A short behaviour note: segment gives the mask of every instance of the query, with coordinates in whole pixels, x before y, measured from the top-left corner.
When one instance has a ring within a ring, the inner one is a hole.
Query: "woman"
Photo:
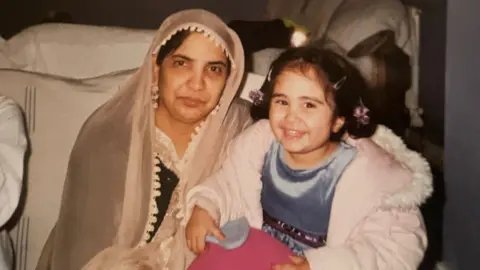
[[[242,79],[244,66],[243,51],[239,37],[216,16],[203,10],[189,10],[170,15],[160,27],[142,67],[123,87],[119,93],[95,112],[84,125],[71,154],[59,218],[44,248],[37,269],[185,269],[192,257],[185,244],[184,229],[181,225],[185,193],[212,172],[224,160],[222,150],[238,132],[242,131],[250,122],[247,106],[233,101]]]

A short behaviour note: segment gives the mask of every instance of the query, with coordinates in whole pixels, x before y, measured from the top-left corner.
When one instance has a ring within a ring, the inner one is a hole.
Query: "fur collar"
[[[411,171],[412,175],[412,181],[407,185],[403,187],[398,191],[386,197],[382,203],[382,208],[395,208],[393,207],[409,208],[421,205],[430,197],[433,191],[433,179],[430,167],[427,161],[418,153],[407,148],[401,138],[396,135],[389,129],[384,126],[379,126],[371,139],[379,146],[389,153],[404,167]]]

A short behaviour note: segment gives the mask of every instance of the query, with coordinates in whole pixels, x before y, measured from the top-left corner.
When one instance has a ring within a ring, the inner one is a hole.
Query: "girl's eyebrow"
[[[323,101],[318,98],[314,97],[307,96],[303,96],[299,98],[303,100],[312,101],[318,103],[323,103]]]
[[[315,97],[307,96],[302,96],[298,98],[305,101],[309,101],[321,104],[325,102],[320,99]],[[280,97],[284,98],[288,98],[286,97],[288,96],[282,93],[273,93],[272,96],[272,98]]]
[[[272,96],[272,98],[279,97],[286,97],[284,98],[288,97],[284,94],[280,93],[273,93]]]

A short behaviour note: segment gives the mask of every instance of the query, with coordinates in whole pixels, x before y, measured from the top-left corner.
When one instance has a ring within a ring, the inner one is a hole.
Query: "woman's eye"
[[[174,60],[174,66],[181,67],[181,66],[185,66],[186,64],[187,63],[183,60]]]
[[[316,108],[316,105],[314,103],[308,102],[306,103],[305,104],[305,108]]]
[[[221,67],[217,66],[212,66],[210,67],[210,71],[211,71],[215,73],[222,73],[223,71]]]

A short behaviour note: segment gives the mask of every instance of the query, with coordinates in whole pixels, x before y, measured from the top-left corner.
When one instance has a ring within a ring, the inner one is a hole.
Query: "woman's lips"
[[[203,99],[199,99],[188,97],[182,97],[180,98],[179,98],[183,104],[187,107],[193,107],[191,108],[202,106],[205,104],[205,101],[201,100]]]

